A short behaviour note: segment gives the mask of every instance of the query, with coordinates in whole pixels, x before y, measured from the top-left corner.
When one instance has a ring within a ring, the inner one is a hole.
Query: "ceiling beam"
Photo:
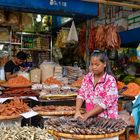
[[[129,0],[127,1],[134,2],[140,2],[140,0]]]
[[[121,2],[117,2],[109,0],[83,0],[81,1],[93,2],[101,4],[112,5],[113,6],[117,6],[124,7],[122,6],[132,8],[140,9],[140,5],[136,4],[132,4]]]

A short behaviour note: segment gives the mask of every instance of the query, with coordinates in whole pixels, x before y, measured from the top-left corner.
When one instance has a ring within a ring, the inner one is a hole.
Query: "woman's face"
[[[98,75],[104,72],[106,65],[106,63],[101,62],[99,58],[100,57],[93,57],[92,55],[90,65],[90,72],[91,70],[94,74]]]

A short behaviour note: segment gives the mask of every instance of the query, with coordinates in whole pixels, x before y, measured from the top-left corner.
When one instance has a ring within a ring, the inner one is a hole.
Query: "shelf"
[[[0,41],[0,44],[10,44],[10,42],[8,41]]]
[[[47,36],[51,36],[51,33],[50,32],[46,33],[42,32],[44,33],[40,33],[26,32],[16,32],[17,35],[30,36],[42,36],[46,37]]]
[[[46,51],[52,51],[49,49],[40,49],[34,48],[36,49],[24,48],[19,48],[20,50],[33,51],[41,51],[39,52],[43,51],[41,52]]]
[[[12,42],[6,41],[0,41],[0,44],[8,44],[17,45],[21,45],[21,43]]]
[[[21,45],[21,43],[17,43],[13,42],[10,44],[15,45]]]

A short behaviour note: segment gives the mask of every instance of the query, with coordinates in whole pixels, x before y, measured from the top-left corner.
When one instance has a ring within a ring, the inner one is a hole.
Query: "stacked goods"
[[[77,93],[77,89],[73,89],[67,86],[63,86],[61,87],[56,85],[46,86],[48,85],[43,85],[43,89],[39,94],[41,95],[39,97],[42,99],[49,99],[47,98],[52,99],[59,99],[62,98],[60,99],[65,98],[76,97]]]
[[[50,85],[55,85],[53,84],[60,86],[62,85],[62,82],[53,77],[49,77],[51,78],[47,78],[44,82],[45,84]]]
[[[82,76],[72,83],[70,86],[75,87],[81,87],[83,79],[84,79],[84,75],[82,75]]]
[[[39,128],[35,127],[31,127],[27,126],[22,127],[17,125],[16,125],[9,127],[1,126],[0,129],[0,140],[24,140],[22,139],[27,140],[49,140],[54,138],[44,129]]]
[[[122,93],[122,95],[135,97],[136,96],[140,93],[140,86],[138,84],[134,83],[129,83],[127,86],[128,89]]]
[[[60,94],[60,87],[57,85],[53,85],[47,86],[49,85],[43,85],[43,90],[39,93],[41,98],[42,98],[47,95],[49,94],[53,95],[56,94]]]
[[[41,48],[45,50],[48,49],[49,49],[49,38],[45,37],[38,37],[36,40],[36,49],[41,49]]]
[[[21,115],[21,113],[29,111],[29,109],[28,105],[18,98],[14,98],[11,102],[10,100],[10,103],[0,104],[0,118],[8,117],[9,115],[9,117],[14,116],[19,116],[20,113]]]
[[[129,23],[128,29],[130,30],[135,28],[139,28],[140,26],[140,10],[135,12],[134,13],[129,15],[128,18],[128,25]]]
[[[40,65],[40,69],[42,70],[42,82],[43,82],[48,78],[53,76],[54,74],[54,63],[45,61]]]
[[[7,86],[12,87],[12,86],[14,87],[18,86],[16,87],[21,86],[27,86],[31,85],[31,82],[29,80],[22,76],[17,76],[17,77],[10,79],[5,83]]]
[[[121,119],[111,119],[98,117],[96,118],[89,118],[88,120],[84,121],[83,121],[79,119],[75,119],[71,117],[59,117],[61,118],[56,118],[48,119],[45,123],[47,128],[54,131],[69,134],[86,135],[93,135],[108,134],[118,132],[125,129],[127,126],[127,124]]]
[[[75,114],[75,108],[76,110],[75,106],[58,106],[50,105],[48,106],[37,106],[33,107],[33,110],[37,112],[41,115],[46,115],[44,114],[49,115],[70,115]]]
[[[38,37],[36,40],[36,48],[41,49],[41,37]]]
[[[31,78],[31,82],[34,83],[40,83],[41,79],[41,70],[36,68],[36,69],[31,70],[30,74]]]
[[[46,112],[55,111],[74,111],[75,110],[75,106],[58,106],[51,105],[47,106],[37,106],[33,107],[33,110],[36,111],[42,111]]]
[[[75,67],[67,66],[66,68],[68,81],[69,83],[70,84],[77,80],[78,78],[82,76],[82,71],[79,67]]]
[[[58,79],[62,79],[62,67],[58,65],[56,67],[55,65],[54,76],[55,77]]]
[[[15,97],[28,96],[38,96],[39,94],[32,91],[31,88],[10,88],[3,90],[2,94],[0,96],[1,98],[8,97]]]
[[[59,48],[65,48],[65,43],[67,43],[68,33],[69,33],[68,30],[63,29],[58,33],[56,41],[55,46]]]

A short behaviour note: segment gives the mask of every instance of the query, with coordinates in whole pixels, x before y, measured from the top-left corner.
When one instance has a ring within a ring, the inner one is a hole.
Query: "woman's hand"
[[[86,113],[81,116],[83,117],[82,120],[85,121],[86,121],[89,117],[88,113]]]
[[[83,117],[80,112],[81,111],[76,111],[75,115],[74,116],[75,119],[79,118],[83,119]]]

